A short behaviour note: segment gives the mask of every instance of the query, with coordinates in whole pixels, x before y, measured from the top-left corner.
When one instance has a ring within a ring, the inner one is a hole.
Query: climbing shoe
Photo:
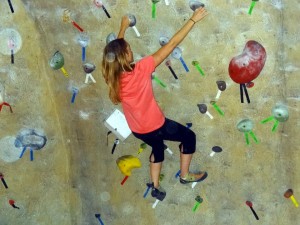
[[[207,172],[204,172],[204,174],[201,178],[197,179],[196,179],[194,175],[192,175],[189,173],[184,177],[180,177],[180,183],[185,184],[195,182],[200,182],[206,179],[208,175]]]

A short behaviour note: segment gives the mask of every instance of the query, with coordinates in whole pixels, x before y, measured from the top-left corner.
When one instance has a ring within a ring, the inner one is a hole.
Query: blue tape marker
[[[148,186],[146,191],[143,196],[145,199],[151,187],[149,186]]]
[[[33,161],[33,157],[34,159],[33,154],[33,149],[30,149],[30,161]]]
[[[82,61],[85,61],[86,52],[85,54],[86,50],[85,52],[85,47],[82,47]]]
[[[181,170],[180,170],[176,173],[175,178],[178,178],[181,172]]]
[[[74,103],[75,99],[76,96],[79,91],[77,88],[73,88],[73,95],[72,96],[71,103]]]
[[[22,157],[26,150],[26,147],[24,147],[19,157],[19,158],[23,158]]]
[[[189,72],[189,70],[187,66],[182,57],[180,57],[180,60],[182,64],[186,71],[187,72]]]

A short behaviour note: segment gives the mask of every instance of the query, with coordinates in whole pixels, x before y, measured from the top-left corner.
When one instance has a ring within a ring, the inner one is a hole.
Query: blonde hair
[[[120,91],[120,78],[123,72],[127,71],[132,71],[132,67],[127,59],[127,49],[128,43],[123,39],[117,39],[108,43],[104,49],[102,63],[102,74],[105,80],[105,81],[109,88],[109,97],[114,104],[117,104],[121,102]]]

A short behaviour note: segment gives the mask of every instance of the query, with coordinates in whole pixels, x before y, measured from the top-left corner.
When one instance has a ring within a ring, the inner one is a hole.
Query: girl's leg
[[[150,166],[150,171],[151,181],[152,181],[155,188],[159,188],[159,179],[162,167],[162,163],[164,159],[164,145],[160,129],[156,130],[147,134],[141,134],[133,133],[134,135],[135,136],[143,141],[147,144],[152,147],[152,151],[150,157],[149,156]]]
[[[190,163],[192,159],[193,154],[186,154],[180,153],[180,172],[181,170],[180,177],[182,178],[189,174],[189,175],[194,176],[195,180],[197,180],[204,176],[206,174],[204,173],[199,173],[195,174],[193,173],[189,173],[189,169]]]
[[[195,151],[196,145],[196,137],[195,133],[186,127],[174,121],[167,119],[164,128],[164,140],[177,141],[181,142],[180,147],[180,163],[181,177],[184,177],[189,174],[195,178],[196,180],[201,178],[201,177],[205,175],[205,173],[199,173],[195,174],[189,173],[189,169],[192,158]]]
[[[156,163],[150,162],[150,171],[151,181],[152,181],[155,188],[158,188],[159,186],[159,179],[161,171],[162,166],[162,162],[158,162]]]

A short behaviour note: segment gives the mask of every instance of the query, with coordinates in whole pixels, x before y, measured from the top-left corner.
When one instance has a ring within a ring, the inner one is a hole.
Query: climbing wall
[[[299,102],[300,36],[297,18],[300,8],[299,0],[285,1],[280,0],[260,1],[222,0],[202,1],[210,14],[197,24],[169,58],[156,69],[153,84],[156,99],[166,116],[190,127],[197,134],[197,150],[194,155],[191,167],[192,171],[206,170],[209,178],[195,186],[180,184],[178,179],[179,161],[178,143],[165,141],[167,147],[161,177],[161,184],[167,194],[164,200],[155,205],[155,199],[146,191],[149,180],[149,157],[151,148],[131,135],[123,139],[116,140],[118,133],[110,131],[105,121],[116,110],[122,110],[120,105],[113,105],[108,98],[108,90],[101,73],[102,52],[109,34],[118,33],[122,15],[135,15],[139,37],[134,28],[128,28],[125,38],[130,44],[136,60],[153,53],[189,19],[193,12],[188,0],[151,1],[125,0],[97,1],[90,0],[48,1],[10,0],[0,2],[0,144],[0,225],[48,225],[52,224],[75,225],[109,224],[114,225],[133,225],[254,224],[298,225],[300,220],[297,198],[300,199],[299,132]],[[126,171],[120,170],[116,162],[123,164],[131,171],[126,179]],[[122,127],[121,118],[111,123]]]

